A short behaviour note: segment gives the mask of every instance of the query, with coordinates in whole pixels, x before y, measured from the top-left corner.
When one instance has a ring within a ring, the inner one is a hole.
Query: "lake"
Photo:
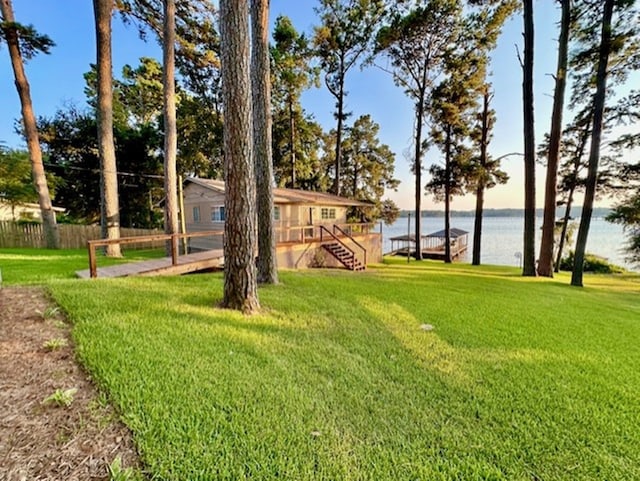
[[[518,254],[522,253],[524,221],[523,217],[484,217],[483,222],[483,232],[481,258],[483,264],[519,266],[520,262]],[[611,262],[631,270],[639,269],[625,261],[625,256],[621,249],[626,241],[622,226],[607,222],[602,218],[592,218],[586,251],[606,258]],[[407,234],[408,226],[408,218],[401,218],[391,225],[383,225],[383,252],[391,252],[391,237]],[[461,262],[471,262],[474,217],[452,217],[451,227],[455,227],[469,232],[469,250]],[[422,217],[422,233],[427,234],[444,229],[444,218]],[[538,235],[536,241],[536,259],[539,253],[542,218],[535,219]],[[573,239],[573,243],[569,248],[565,248],[565,252],[573,249],[577,235],[579,219],[577,219]],[[410,221],[412,235],[414,227],[414,221],[413,216]]]

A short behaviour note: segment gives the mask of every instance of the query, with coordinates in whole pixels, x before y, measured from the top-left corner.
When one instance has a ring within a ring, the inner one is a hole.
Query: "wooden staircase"
[[[322,247],[343,265],[348,269],[354,271],[362,271],[366,269],[362,262],[356,258],[354,252],[337,242],[332,242],[323,244]]]
[[[320,226],[320,236],[323,249],[328,252],[346,268],[352,271],[362,271],[366,269],[366,249],[358,243],[349,235],[337,226],[333,226],[333,232],[329,230],[324,226]],[[350,239],[364,251],[363,262],[356,256],[356,253],[335,234],[336,230]],[[327,236],[327,241],[324,240]]]

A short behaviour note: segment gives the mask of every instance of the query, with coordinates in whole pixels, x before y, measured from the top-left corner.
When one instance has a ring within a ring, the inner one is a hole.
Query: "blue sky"
[[[57,44],[50,56],[40,55],[27,64],[27,74],[30,80],[34,107],[37,115],[49,116],[69,102],[84,106],[83,75],[95,59],[92,3],[86,0],[65,0],[61,2],[38,0],[22,0],[13,2],[17,21],[33,25],[41,32],[50,36]],[[412,208],[415,182],[404,154],[411,145],[413,126],[412,104],[392,81],[390,75],[374,67],[363,70],[353,69],[347,80],[347,109],[354,113],[350,120],[369,113],[380,126],[380,137],[396,154],[396,175],[402,182],[398,191],[388,193],[402,208]],[[512,152],[522,152],[521,71],[516,55],[516,44],[521,44],[522,20],[516,16],[506,25],[492,62],[492,81],[495,92],[493,107],[498,115],[490,151],[496,157]],[[550,75],[555,70],[557,9],[555,1],[536,2],[536,112],[538,141],[549,127],[553,88],[553,81]],[[10,146],[21,146],[22,140],[13,133],[14,121],[21,114],[6,47],[0,49],[0,141]],[[146,43],[139,39],[135,27],[122,25],[119,19],[115,17],[113,37],[114,72],[118,75],[124,64],[136,64],[140,56],[161,57],[160,49],[152,37]],[[486,207],[521,207],[523,203],[522,157],[513,156],[504,160],[503,165],[512,178],[507,185],[494,188],[486,196]],[[316,2],[312,0],[271,0],[272,22],[280,14],[288,15],[299,31],[310,32],[316,22],[313,8]],[[333,110],[334,100],[324,88],[307,91],[303,98],[304,107],[327,129],[334,127]],[[454,199],[453,209],[469,209],[474,207],[474,197],[469,195]],[[538,168],[537,205],[543,204],[544,169]],[[442,208],[426,195],[423,202],[424,208]],[[426,165],[439,160],[438,152],[429,152],[425,160]]]

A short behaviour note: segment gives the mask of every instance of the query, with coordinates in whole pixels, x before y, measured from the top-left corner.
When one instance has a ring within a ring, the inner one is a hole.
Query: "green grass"
[[[0,268],[4,285],[31,284],[40,284],[59,279],[68,279],[75,278],[75,271],[89,269],[87,249],[63,249],[57,250],[30,248],[0,248]],[[98,266],[102,267],[119,263],[161,257],[165,254],[160,250],[129,250],[124,252],[122,259],[107,258],[98,254]]]
[[[524,278],[511,268],[395,262],[360,274],[338,271],[281,272],[282,284],[259,290],[264,313],[249,317],[215,308],[222,295],[221,274],[166,278],[50,282],[52,294],[73,320],[78,356],[114,403],[133,432],[149,477],[164,480],[294,480],[640,480],[640,283],[637,276],[588,276],[586,289],[570,288],[566,274],[553,280]],[[425,322],[436,326],[431,332],[419,328]]]

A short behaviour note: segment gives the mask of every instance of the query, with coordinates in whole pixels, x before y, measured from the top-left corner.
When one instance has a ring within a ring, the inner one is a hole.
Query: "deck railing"
[[[209,231],[189,233],[164,234],[130,237],[125,237],[114,239],[105,239],[91,240],[87,242],[89,261],[90,278],[97,278],[97,260],[96,249],[100,247],[105,247],[111,245],[125,245],[141,243],[154,243],[164,241],[168,242],[170,249],[170,254],[173,266],[178,265],[179,249],[179,240],[197,237],[219,236],[223,233],[219,231]]]
[[[278,242],[285,242],[307,243],[316,241],[321,237],[320,230],[322,227],[329,228],[333,228],[333,224],[318,224],[314,225],[302,225],[276,228]],[[355,235],[368,234],[374,231],[377,225],[372,223],[349,223],[345,224],[336,224],[345,236],[351,237]]]
[[[219,230],[171,234],[158,234],[130,237],[124,237],[116,239],[105,239],[89,240],[87,244],[89,259],[90,278],[97,278],[97,248],[113,245],[122,245],[167,242],[169,246],[172,265],[178,265],[179,249],[180,240],[186,240],[192,238],[215,237],[222,237],[224,231]],[[354,242],[364,252],[364,266],[367,261],[367,250],[351,236],[361,234],[368,234],[375,228],[375,224],[365,223],[357,224],[348,224],[332,225],[333,232],[329,231],[328,225],[304,225],[276,229],[278,234],[287,233],[287,242],[306,243],[318,241],[323,241],[324,237],[330,235],[353,252],[335,233],[336,231]],[[290,232],[300,232],[293,240]]]

